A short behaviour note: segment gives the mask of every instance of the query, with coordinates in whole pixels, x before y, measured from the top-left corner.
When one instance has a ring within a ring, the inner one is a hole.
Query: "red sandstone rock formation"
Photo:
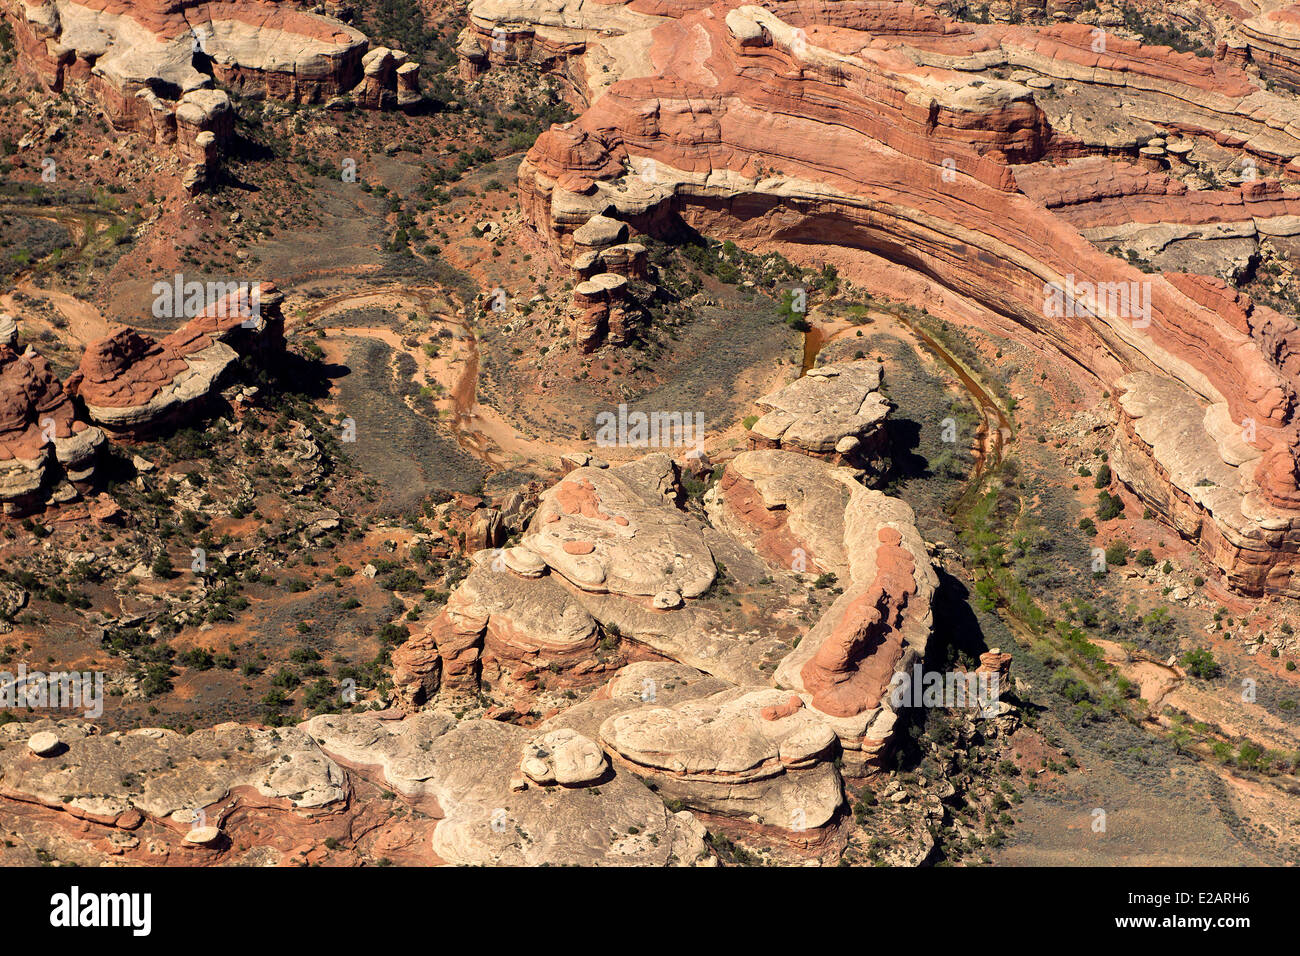
[[[452,595],[441,614],[427,628],[393,651],[394,685],[398,698],[408,706],[420,705],[441,689],[475,693],[481,676],[496,682],[502,672],[513,673],[520,665],[569,669],[592,656],[598,636],[595,620],[540,566],[539,573],[521,573],[499,554],[484,550],[476,556],[474,569]]]
[[[630,278],[646,279],[648,275],[648,260],[646,247],[639,243],[623,243],[580,254],[574,258],[573,267],[575,275],[581,280],[589,280],[602,273],[609,273]]]
[[[116,125],[145,132],[160,144],[180,143],[182,157],[189,163],[183,182],[192,193],[210,180],[223,145],[233,133],[233,112],[226,91],[314,104],[353,91],[357,102],[367,108],[414,107],[420,103],[418,64],[406,63],[406,54],[380,47],[367,52],[368,40],[362,33],[333,18],[305,10],[288,0],[121,0],[0,0],[0,15],[11,27],[18,43],[20,65],[53,92],[61,92],[70,84],[86,84]]]
[[[981,654],[979,658],[980,663],[976,671],[977,675],[987,675],[991,686],[996,690],[998,698],[1005,696],[1011,691],[1011,680],[1010,675],[1012,656],[1002,652],[997,647]]]
[[[877,706],[892,678],[901,652],[900,622],[910,596],[915,593],[914,561],[910,553],[900,547],[901,537],[894,528],[881,528],[876,556],[877,576],[868,589],[853,599],[851,607],[801,672],[805,689],[812,694],[814,707],[834,716],[850,717]]]
[[[114,437],[131,438],[149,434],[177,419],[213,393],[221,377],[242,352],[248,354],[278,350],[283,345],[283,320],[278,309],[282,298],[274,286],[264,282],[258,287],[260,303],[254,311],[247,291],[234,291],[208,307],[172,334],[159,341],[124,326],[88,347],[78,368],[68,380],[68,391],[82,400],[91,419]]]
[[[1109,37],[1098,52],[1091,27],[1078,23],[1049,28],[955,23],[902,2],[776,0],[763,7],[610,5],[603,21],[588,12],[583,33],[568,7],[535,15],[533,30],[577,31],[566,70],[592,104],[578,120],[543,133],[518,170],[522,205],[559,259],[584,264],[589,248],[577,240],[595,216],[653,234],[679,219],[706,235],[753,243],[774,240],[863,250],[918,270],[1074,357],[1114,393],[1121,376],[1138,371],[1170,377],[1189,399],[1175,405],[1190,420],[1182,441],[1231,466],[1230,497],[1209,498],[1178,488],[1191,513],[1178,527],[1243,591],[1300,594],[1300,528],[1297,402],[1289,339],[1277,325],[1243,326],[1213,297],[1191,295],[1186,282],[1139,270],[1093,246],[1080,230],[1105,229],[1132,211],[1129,223],[1178,217],[1182,227],[1237,221],[1268,222],[1290,217],[1294,201],[1258,183],[1189,198],[1161,175],[1098,158],[1050,166],[1095,148],[1081,137],[1054,132],[1027,85],[971,75],[995,67],[1021,67],[1044,80],[1125,89],[1126,110],[1163,126],[1172,137],[1204,137],[1283,168],[1300,156],[1290,105],[1226,60],[1207,60]],[[1150,458],[1169,443],[1134,440],[1126,460],[1135,476],[1143,459],[1168,482],[1186,471]],[[480,34],[505,7],[504,0],[476,3],[470,21]],[[583,72],[588,62],[639,64],[627,77]],[[1251,445],[1239,448],[1224,423],[1249,423]],[[600,51],[599,28],[618,35],[618,58]],[[1127,394],[1150,387],[1148,378],[1131,379]],[[1149,495],[1154,484],[1135,479],[1129,483]],[[585,341],[597,334],[589,322],[578,331]],[[516,6],[517,20],[527,21],[532,8]]]
[[[1017,172],[1021,190],[1079,229],[1125,222],[1201,224],[1231,222],[1256,218],[1263,219],[1300,214],[1300,196],[1283,191],[1280,182],[1260,180],[1229,189],[1190,191],[1184,184],[1165,175],[1101,157],[1086,157],[1058,165],[1026,167]]]
[[[212,79],[243,94],[264,94],[283,99],[313,102],[351,89],[361,78],[361,59],[368,45],[364,34],[336,20],[306,11],[284,0],[233,0],[227,3],[204,0],[93,0],[57,3],[47,0],[5,0],[3,12],[15,28],[28,67],[53,89],[62,89],[65,80],[93,78],[96,89],[121,108],[110,111],[119,117],[129,112],[129,98],[155,82],[183,93],[208,87]],[[210,64],[211,79],[199,68]]]
[[[627,298],[627,281],[623,276],[610,273],[600,273],[574,287],[573,297],[574,317],[572,324],[572,331],[575,343],[585,352],[593,351],[606,338],[613,344],[622,344],[626,335],[626,325],[624,304]]]
[[[817,547],[797,534],[790,526],[788,509],[782,507],[770,508],[753,481],[734,468],[727,468],[718,484],[718,493],[730,515],[734,515],[752,535],[751,542],[755,551],[771,563],[788,567],[794,566],[801,572],[817,575],[830,569],[832,561],[821,555]]]
[[[1262,74],[1296,88],[1300,88],[1300,8],[1293,4],[1263,12],[1247,20],[1239,26],[1249,58],[1258,65]]]
[[[85,485],[92,478],[97,454],[105,441],[100,429],[76,420],[73,404],[44,359],[30,349],[20,354],[14,350],[12,339],[0,338],[0,499],[7,513],[22,512],[42,503],[55,475],[59,474],[78,485]]]

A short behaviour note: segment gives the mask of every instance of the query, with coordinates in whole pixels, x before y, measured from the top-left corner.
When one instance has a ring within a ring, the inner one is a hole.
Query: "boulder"
[[[565,729],[552,731],[535,738],[526,744],[520,769],[528,779],[539,785],[582,786],[598,782],[606,772],[607,762],[603,751],[590,739],[574,731]]]
[[[600,728],[601,739],[621,766],[644,778],[667,798],[679,800],[694,809],[748,819],[763,826],[796,831],[820,828],[829,823],[843,799],[839,775],[833,764],[837,736],[827,724],[806,708],[776,719],[764,719],[764,709],[784,705],[789,694],[774,689],[739,688],[674,706],[636,710],[611,717]]]
[[[871,453],[883,454],[887,445],[885,422],[891,406],[879,391],[883,367],[876,362],[856,361],[814,368],[793,382],[761,398],[757,403],[762,414],[750,428],[751,444],[757,447],[781,447],[827,458],[838,463],[850,463]]]

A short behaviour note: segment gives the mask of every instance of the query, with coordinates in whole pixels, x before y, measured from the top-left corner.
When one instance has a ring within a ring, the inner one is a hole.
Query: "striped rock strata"
[[[1243,592],[1300,595],[1300,437],[1293,360],[1300,338],[1293,323],[1261,307],[1246,306],[1179,272],[1144,272],[1106,250],[1124,229],[1158,246],[1160,223],[1185,239],[1221,236],[1248,222],[1251,233],[1293,232],[1293,198],[1261,183],[1163,202],[1179,192],[1158,174],[1144,182],[1108,155],[1120,150],[1146,162],[1144,140],[1086,127],[1055,129],[1038,101],[1044,84],[1069,83],[1111,104],[1114,114],[1161,130],[1177,143],[1239,152],[1257,166],[1290,175],[1300,154],[1300,109],[1227,60],[1204,59],[1110,37],[1095,51],[1091,27],[1069,24],[1046,28],[958,23],[900,1],[849,0],[828,6],[793,0],[753,4],[510,5],[494,0],[471,8],[471,39],[508,7],[517,11],[514,21],[572,37],[556,63],[590,105],[578,120],[543,133],[518,170],[522,204],[558,261],[580,253],[577,232],[596,216],[626,222],[632,231],[668,235],[683,222],[703,234],[756,246],[768,241],[879,257],[909,268],[1007,321],[998,328],[1077,363],[1113,394],[1127,381],[1128,412],[1149,380],[1124,377],[1144,372],[1171,381],[1187,398],[1169,407],[1185,440],[1234,468],[1231,493],[1244,507],[1196,495],[1179,528]],[[1139,453],[1150,459],[1148,473],[1169,474],[1157,444],[1138,444],[1117,474],[1143,496],[1152,487],[1133,470]],[[1189,265],[1231,277],[1237,266],[1211,267],[1212,247],[1195,247]],[[1229,422],[1251,437],[1245,449],[1207,422]],[[1032,85],[989,77],[1009,67],[1038,76]]]
[[[744,818],[807,842],[834,819],[843,799],[837,764],[858,775],[878,765],[893,736],[898,712],[886,691],[893,679],[924,657],[932,623],[930,604],[937,580],[907,504],[861,485],[858,472],[787,450],[765,449],[738,454],[705,499],[708,522],[685,508],[677,465],[660,453],[617,467],[583,464],[541,495],[537,513],[519,544],[507,552],[483,551],[436,621],[393,652],[395,693],[408,709],[419,709],[450,695],[473,693],[482,679],[499,692],[528,691],[543,674],[549,686],[589,687],[620,667],[607,698],[599,694],[545,725],[571,728],[600,743],[616,767],[645,778],[663,794],[701,811]],[[776,623],[792,619],[800,591],[817,578],[837,581],[843,589],[811,628]],[[734,580],[765,608],[756,620],[713,592]],[[679,682],[695,689],[685,700],[667,692]],[[631,694],[642,706],[607,703]],[[651,655],[644,662],[621,666],[633,654]],[[521,563],[518,551],[526,551],[537,560]]]

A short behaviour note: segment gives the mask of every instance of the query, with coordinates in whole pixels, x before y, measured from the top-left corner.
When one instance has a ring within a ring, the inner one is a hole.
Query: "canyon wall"
[[[1164,515],[1174,494],[1191,511],[1176,524],[1243,592],[1300,594],[1300,493],[1297,489],[1296,332],[1287,318],[1229,303],[1223,296],[1172,275],[1145,271],[1096,247],[1082,232],[1124,218],[1139,196],[1138,215],[1202,227],[1245,218],[1293,231],[1295,201],[1275,185],[1253,184],[1219,193],[1154,203],[1161,172],[1146,182],[1087,138],[1055,132],[1035,97],[1059,79],[1164,115],[1172,144],[1208,137],[1285,173],[1300,154],[1296,109],[1232,65],[1111,38],[1100,53],[1089,48],[1091,30],[1076,24],[1047,28],[958,24],[901,2],[779,3],[764,6],[719,4],[670,11],[638,30],[626,16],[646,7],[613,5],[608,40],[587,39],[583,60],[622,69],[586,91],[590,104],[578,120],[543,133],[519,169],[521,203],[558,260],[582,253],[574,237],[594,216],[625,222],[635,233],[668,234],[682,226],[756,248],[768,240],[807,246],[860,250],[906,266],[1016,323],[1023,337],[1044,338],[1118,395],[1124,430],[1153,382],[1172,382],[1188,400],[1173,406],[1194,460],[1178,469],[1160,461],[1162,441],[1138,443],[1118,474]],[[1167,485],[1162,497],[1136,475],[1143,458]],[[1025,83],[989,77],[1008,65],[1033,73]],[[478,19],[500,6],[474,4]],[[1197,493],[1213,479],[1221,494]]]
[[[413,108],[420,103],[418,67],[404,52],[369,46],[366,35],[338,20],[302,9],[290,0],[84,0],[0,0],[0,15],[15,33],[19,66],[53,93],[83,86],[99,101],[114,126],[142,132],[158,144],[179,144],[179,156],[189,164],[184,184],[191,192],[210,182],[220,155],[234,131],[234,110],[228,93],[305,103],[336,102],[346,95],[361,108]]]

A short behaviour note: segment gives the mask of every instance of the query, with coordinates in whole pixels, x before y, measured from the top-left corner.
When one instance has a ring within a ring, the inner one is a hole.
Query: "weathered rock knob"
[[[28,745],[29,749],[38,756],[51,756],[59,751],[62,744],[57,734],[48,731],[35,733],[29,738]]]
[[[214,826],[200,826],[192,829],[186,833],[183,839],[186,843],[194,845],[211,845],[219,839],[222,833],[221,828]]]

